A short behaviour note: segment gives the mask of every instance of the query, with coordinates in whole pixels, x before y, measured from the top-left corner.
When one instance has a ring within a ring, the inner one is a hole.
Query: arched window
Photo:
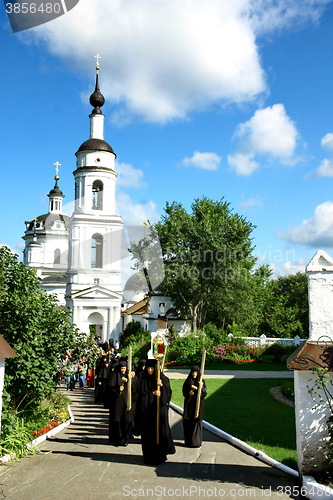
[[[93,183],[92,188],[92,208],[96,210],[102,210],[103,208],[103,182],[99,180],[95,180]]]
[[[54,250],[54,264],[60,264],[60,254],[61,256],[60,248],[59,250],[58,248]]]
[[[103,260],[102,258],[103,254],[103,239],[102,235],[96,233],[92,236],[91,247],[91,268],[102,268]]]

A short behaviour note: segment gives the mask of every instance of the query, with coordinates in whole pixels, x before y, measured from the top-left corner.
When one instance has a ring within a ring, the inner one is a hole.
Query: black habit
[[[201,392],[201,398],[199,408],[199,413],[198,418],[195,418],[195,414],[197,402],[198,388],[199,387],[200,373],[199,368],[195,366],[192,369],[184,383],[182,390],[184,399],[183,425],[185,446],[190,447],[200,447],[202,443],[202,423],[204,412],[204,398],[207,394],[206,386],[204,380]],[[198,372],[197,377],[193,378],[193,372]]]
[[[161,464],[167,460],[167,454],[175,454],[175,448],[168,419],[169,401],[170,403],[172,393],[169,380],[162,372],[160,377],[162,384],[160,388],[161,394],[159,398],[160,407],[159,430],[159,444],[157,444],[157,396],[152,393],[157,390],[157,375],[156,366],[154,366],[154,360],[148,360],[146,367],[141,378],[139,393],[141,425],[141,439],[143,456],[145,464],[156,465]],[[149,365],[154,367],[154,372],[150,375],[148,372]]]
[[[109,432],[109,444],[117,446],[127,446],[131,437],[134,424],[135,407],[137,396],[137,381],[136,377],[130,378],[128,372],[121,374],[121,366],[126,366],[126,363],[121,362],[110,374],[108,381]],[[128,386],[130,382],[132,395],[131,400],[131,408],[129,411],[127,406]]]

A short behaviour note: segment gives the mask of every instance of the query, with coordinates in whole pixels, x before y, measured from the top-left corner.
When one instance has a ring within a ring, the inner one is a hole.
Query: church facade
[[[115,168],[116,155],[111,147],[104,139],[104,118],[101,108],[105,102],[99,88],[99,68],[97,64],[95,89],[89,99],[93,109],[90,115],[90,131],[89,138],[81,144],[76,153],[76,168],[73,173],[75,198],[73,214],[69,217],[63,214],[62,209],[63,194],[59,187],[58,162],[55,163],[56,167],[55,185],[49,192],[49,208],[48,213],[38,216],[32,221],[27,221],[24,237],[25,247],[23,253],[24,264],[35,269],[41,280],[41,287],[49,293],[55,294],[62,306],[67,306],[71,309],[73,321],[82,332],[96,331],[101,340],[106,341],[111,337],[118,339],[120,334],[122,293],[121,274],[121,253],[122,221],[115,208],[115,190],[117,174]]]

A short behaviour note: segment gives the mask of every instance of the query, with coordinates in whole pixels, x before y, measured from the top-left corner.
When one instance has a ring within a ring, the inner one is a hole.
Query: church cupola
[[[112,153],[116,158],[116,156],[112,148],[104,139],[104,116],[100,108],[104,105],[105,99],[100,90],[99,85],[99,64],[98,60],[101,56],[97,55],[96,72],[96,77],[95,90],[91,95],[89,101],[94,108],[89,116],[90,120],[90,138],[80,146],[76,154],[79,160],[80,153],[90,151],[100,151]],[[83,166],[82,164],[77,166]]]
[[[54,188],[50,190],[49,195],[48,193],[49,201],[49,213],[62,213],[62,200],[64,196],[58,185],[58,181],[60,178],[58,174],[59,168],[57,168],[61,165],[58,161],[53,164],[56,166],[56,175],[54,176],[55,184]]]

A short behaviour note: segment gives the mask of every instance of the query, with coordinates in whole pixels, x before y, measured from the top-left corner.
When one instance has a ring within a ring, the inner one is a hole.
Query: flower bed
[[[34,438],[36,438],[48,432],[59,425],[59,422],[57,421],[52,421],[54,422],[49,422],[46,426],[38,431],[35,431],[34,429],[33,434]]]

